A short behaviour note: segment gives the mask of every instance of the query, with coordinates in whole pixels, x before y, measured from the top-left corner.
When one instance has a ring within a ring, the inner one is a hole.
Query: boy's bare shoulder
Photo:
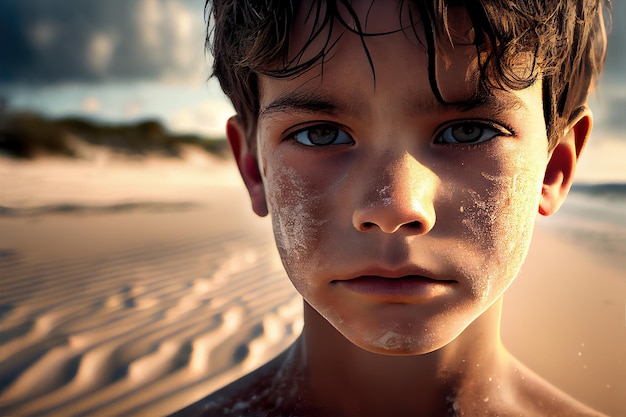
[[[262,402],[267,402],[267,394],[266,390],[272,385],[271,378],[271,369],[263,367],[222,388],[199,401],[184,408],[173,415],[174,417],[211,416],[241,416],[245,415],[254,416],[262,416],[267,415],[264,411],[271,407],[266,403],[264,408]]]
[[[262,367],[248,374],[202,399],[176,412],[170,417],[190,417],[201,416],[205,417],[220,416],[248,416],[252,417],[281,416],[285,415],[284,410],[289,407],[290,392],[285,392],[287,387],[277,382],[277,376],[281,371],[281,367],[285,360],[286,351]]]

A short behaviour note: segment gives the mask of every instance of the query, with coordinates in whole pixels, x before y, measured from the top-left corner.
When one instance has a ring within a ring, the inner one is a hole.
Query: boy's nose
[[[366,232],[378,229],[385,233],[394,233],[400,231],[409,234],[418,235],[428,233],[435,224],[435,213],[433,201],[436,184],[438,180],[432,171],[418,162],[410,155],[406,154],[399,161],[389,164],[379,171],[371,170],[373,177],[369,184],[375,184],[369,186],[362,192],[353,214],[353,226],[359,231]]]

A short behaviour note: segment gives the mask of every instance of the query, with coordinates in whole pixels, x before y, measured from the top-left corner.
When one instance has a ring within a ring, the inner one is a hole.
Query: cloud
[[[28,31],[27,35],[32,43],[34,48],[39,49],[44,49],[50,46],[56,39],[58,35],[59,29],[58,25],[52,22],[44,20],[43,21],[37,22],[32,25],[30,31]]]
[[[97,74],[106,74],[107,70],[109,69],[117,41],[111,34],[103,33],[93,33],[87,47],[87,63],[92,71]]]
[[[182,81],[195,77],[194,81],[207,72],[203,47],[205,34],[203,2],[194,0],[89,0],[60,0],[50,1],[28,0],[1,0],[0,8],[0,82],[15,82],[41,84],[58,82],[126,80],[139,80],[167,78]]]
[[[143,105],[140,100],[134,98],[129,99],[124,105],[124,116],[130,118],[135,118],[141,115],[143,111]]]
[[[100,108],[100,102],[96,97],[90,96],[86,96],[82,102],[82,110],[88,113],[96,113]]]
[[[231,105],[222,100],[212,99],[202,101],[197,106],[180,109],[174,112],[167,122],[169,127],[177,132],[198,132],[213,137],[221,137],[225,135],[225,127],[227,119],[234,114],[234,110]]]

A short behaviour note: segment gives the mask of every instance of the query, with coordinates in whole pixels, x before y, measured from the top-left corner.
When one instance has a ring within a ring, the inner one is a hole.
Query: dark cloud
[[[0,82],[11,82],[46,83],[64,81],[99,81],[113,79],[185,78],[202,71],[204,65],[204,1],[200,0],[60,0],[51,1],[31,0],[1,0],[0,5]]]

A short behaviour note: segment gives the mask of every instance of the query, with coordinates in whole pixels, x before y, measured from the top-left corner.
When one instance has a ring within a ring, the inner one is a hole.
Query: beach
[[[190,149],[180,158],[120,158],[97,152],[88,160],[40,158],[31,162],[0,158],[0,416],[67,416],[166,415],[206,395],[267,361],[288,346],[302,330],[301,300],[284,273],[272,239],[270,220],[255,217],[233,162]],[[625,201],[620,190],[597,195],[597,189],[580,187],[572,195],[572,205],[551,219],[539,219],[534,242],[520,275],[506,295],[501,335],[507,348],[533,370],[574,397],[612,416],[626,416],[626,218]]]

